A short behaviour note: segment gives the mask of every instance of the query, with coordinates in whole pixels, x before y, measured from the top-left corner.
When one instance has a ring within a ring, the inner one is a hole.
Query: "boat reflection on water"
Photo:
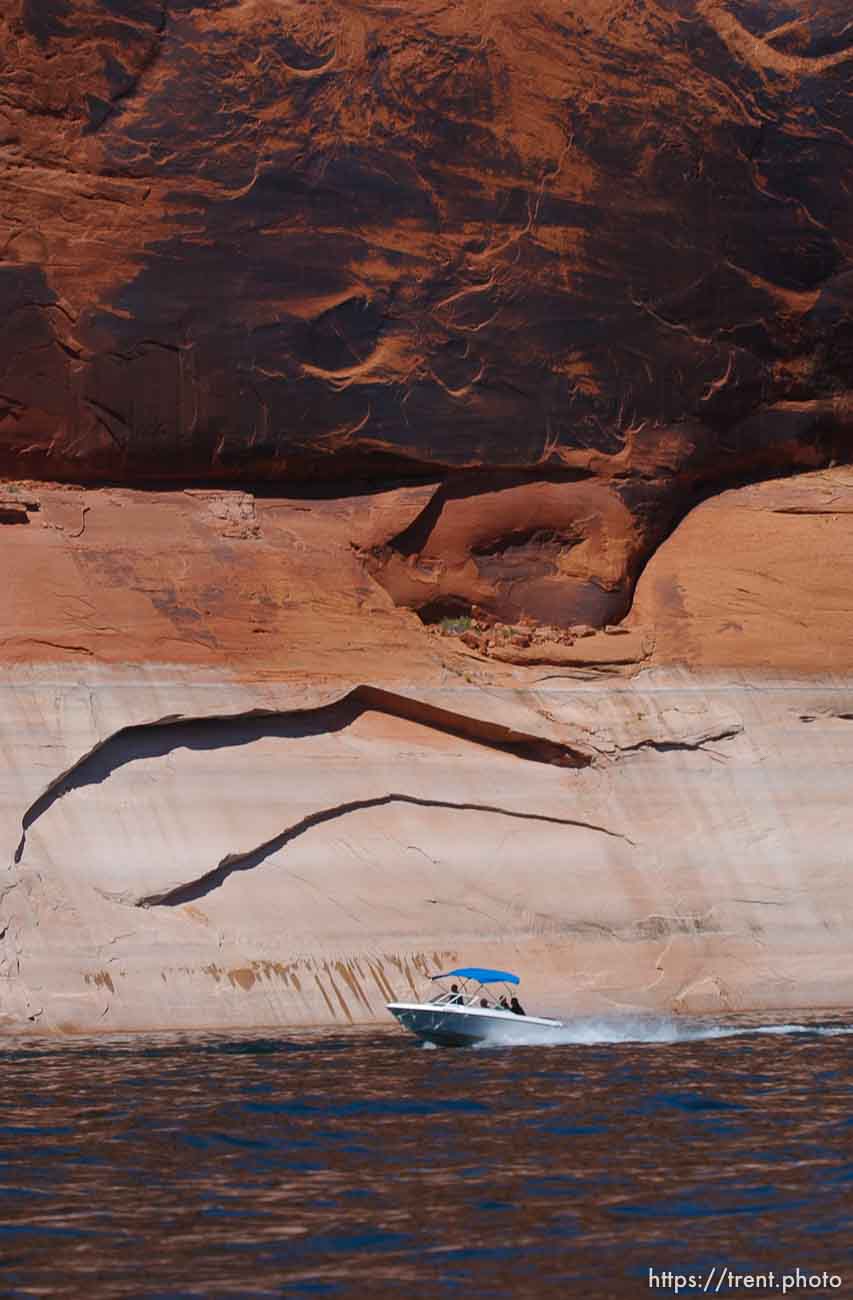
[[[395,1002],[387,1004],[387,1008],[403,1026],[423,1041],[441,1046],[468,1046],[485,1043],[504,1045],[544,1042],[564,1028],[561,1021],[525,1014],[513,990],[521,981],[514,973],[478,967],[464,967],[430,977],[442,991],[425,1002]],[[495,986],[502,986],[502,991],[495,993]]]

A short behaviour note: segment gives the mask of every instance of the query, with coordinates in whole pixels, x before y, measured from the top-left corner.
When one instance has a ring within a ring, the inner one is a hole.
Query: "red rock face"
[[[83,482],[436,478],[443,493],[419,528],[372,561],[394,596],[420,609],[477,603],[497,613],[599,623],[622,616],[647,557],[691,504],[719,487],[849,456],[853,356],[852,39],[848,0],[814,0],[801,15],[779,0],[500,0],[490,3],[229,3],[213,0],[10,0],[0,21],[0,473]],[[399,556],[434,577],[414,589]]]

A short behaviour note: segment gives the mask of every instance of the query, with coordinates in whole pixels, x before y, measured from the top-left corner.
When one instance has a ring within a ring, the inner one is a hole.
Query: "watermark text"
[[[754,1292],[766,1295],[784,1295],[841,1289],[843,1280],[841,1275],[827,1271],[817,1272],[798,1268],[788,1272],[770,1270],[762,1272],[743,1272],[724,1266],[715,1266],[708,1270],[684,1273],[673,1270],[648,1269],[648,1288],[679,1295],[683,1292],[723,1295],[740,1292]]]

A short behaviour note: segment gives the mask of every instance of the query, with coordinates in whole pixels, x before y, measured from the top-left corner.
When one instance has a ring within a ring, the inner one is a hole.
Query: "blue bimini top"
[[[447,978],[455,976],[465,979],[474,979],[485,985],[490,983],[503,982],[515,985],[520,985],[520,978],[512,973],[484,968],[470,967],[454,969],[448,972],[430,977],[434,980]]]

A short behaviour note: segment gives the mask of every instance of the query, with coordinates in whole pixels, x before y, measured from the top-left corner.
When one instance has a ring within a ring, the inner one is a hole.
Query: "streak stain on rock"
[[[0,297],[0,686],[0,828],[10,879],[0,890],[0,1024],[93,1030],[373,1020],[387,999],[422,995],[436,970],[469,961],[518,967],[542,1010],[790,1008],[847,1004],[850,986],[853,621],[853,35],[848,0],[811,0],[792,24],[790,0],[414,0],[393,6],[362,1],[8,0],[0,20]]]

